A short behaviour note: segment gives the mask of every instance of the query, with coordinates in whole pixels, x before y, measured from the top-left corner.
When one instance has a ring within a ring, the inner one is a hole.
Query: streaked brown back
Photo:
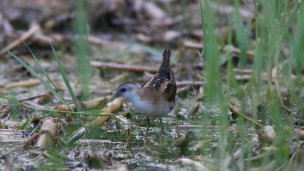
[[[165,49],[163,53],[163,60],[161,65],[157,74],[152,77],[148,82],[143,85],[143,88],[153,88],[157,90],[159,92],[164,95],[165,99],[166,99],[170,102],[175,100],[176,90],[176,86],[174,74],[170,66],[170,51],[169,49]]]

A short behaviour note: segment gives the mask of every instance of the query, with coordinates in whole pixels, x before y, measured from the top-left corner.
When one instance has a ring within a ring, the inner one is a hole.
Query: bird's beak
[[[117,97],[116,93],[112,95],[108,100],[108,102],[110,102],[117,98],[118,96]]]

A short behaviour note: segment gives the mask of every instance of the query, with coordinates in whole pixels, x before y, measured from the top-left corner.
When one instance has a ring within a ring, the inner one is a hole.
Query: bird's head
[[[126,83],[123,83],[118,86],[110,100],[112,100],[118,97],[122,97],[128,100],[131,100],[135,95],[136,97],[136,89],[140,88],[138,87],[133,83],[129,82],[124,82]]]

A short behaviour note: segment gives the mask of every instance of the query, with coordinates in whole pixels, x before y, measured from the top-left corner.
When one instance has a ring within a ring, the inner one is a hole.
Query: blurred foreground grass
[[[229,17],[229,25],[235,28],[237,44],[241,51],[240,68],[250,60],[248,56],[244,55],[249,48],[254,48],[255,54],[251,67],[254,73],[251,79],[245,84],[235,82],[235,74],[232,68],[232,61],[231,55],[226,54],[229,58],[227,73],[229,73],[228,79],[223,80],[221,74],[221,67],[219,61],[220,56],[219,49],[220,46],[217,40],[221,39],[214,32],[217,23],[222,21],[216,17],[210,6],[211,1],[202,0],[201,3],[204,38],[203,42],[206,60],[206,69],[204,73],[207,83],[205,87],[205,105],[214,107],[219,109],[218,116],[218,124],[221,128],[217,136],[218,142],[216,152],[214,153],[217,163],[213,169],[218,170],[227,170],[227,161],[234,160],[235,165],[230,165],[232,170],[299,170],[303,169],[303,161],[294,160],[294,158],[290,158],[290,154],[294,154],[294,144],[292,143],[300,138],[293,134],[293,124],[303,117],[303,78],[304,36],[303,32],[304,28],[304,4],[300,1],[280,1],[276,0],[260,1],[256,0],[256,15],[253,24],[244,24],[240,18],[239,7],[240,1],[234,1],[235,11],[233,16]],[[251,132],[248,130],[250,126],[241,119],[237,119],[236,126],[238,131],[235,135],[230,132],[227,117],[228,110],[227,106],[233,98],[244,99],[249,100],[239,102],[247,111],[251,111],[251,117],[255,120],[260,121],[265,125],[271,125],[274,129],[276,136],[275,140],[269,144],[261,139],[260,144],[264,150],[260,150],[261,159],[254,159],[253,154],[253,137],[249,136]],[[203,125],[208,124],[207,115],[202,121]],[[256,41],[252,41],[252,32],[254,32]],[[212,144],[208,144],[204,148],[212,148]],[[235,142],[234,136],[238,137],[239,141]],[[236,157],[236,149],[239,149]],[[297,74],[295,78],[293,74]]]
[[[170,143],[156,149],[155,157],[164,163],[174,160],[177,156],[188,157],[199,162],[210,170],[303,170],[302,143],[300,137],[294,132],[294,128],[303,126],[303,103],[304,91],[303,86],[304,56],[304,6],[302,1],[256,0],[255,5],[254,21],[250,22],[243,21],[240,11],[240,6],[247,1],[233,1],[234,10],[232,14],[223,19],[215,13],[213,1],[199,0],[201,10],[199,14],[202,20],[203,42],[203,50],[197,55],[204,62],[202,76],[205,82],[202,100],[198,101],[204,106],[199,112],[198,116],[182,122],[188,124],[200,125],[204,128],[199,130],[199,144],[192,148],[192,153],[185,155],[178,155],[176,149],[172,148],[172,137],[176,136],[171,129],[167,136]],[[90,92],[91,78],[93,74],[90,64],[93,53],[88,41],[89,31],[88,27],[89,23],[87,13],[90,2],[82,0],[76,0],[76,8],[73,26],[75,34],[74,51],[77,60],[77,81],[68,79],[61,62],[57,60],[59,68],[73,102],[77,107],[80,115],[82,110],[77,101],[95,97]],[[121,141],[126,140],[123,126],[119,122],[117,127],[122,129],[109,130],[102,128],[97,128],[88,134],[87,138],[100,138]],[[243,117],[238,117],[234,120],[229,119],[231,112],[231,104],[236,105],[240,110],[257,123],[250,123]],[[182,30],[191,28],[190,18],[192,17],[186,7],[187,1],[183,0],[181,10],[185,18],[182,24]],[[126,50],[133,45],[155,55],[159,54],[153,45],[140,44],[130,41]],[[216,34],[216,30],[225,24],[232,29],[228,34],[228,41]],[[109,60],[117,56],[125,57],[129,55],[122,52],[114,52],[107,56],[101,52],[99,58]],[[80,99],[76,99],[69,82],[80,82]],[[191,105],[193,94],[189,94],[179,102],[184,109]],[[238,71],[244,71],[252,73],[250,79],[243,81],[238,81]],[[236,65],[234,53],[222,50],[231,46],[237,47],[240,51]],[[179,65],[185,47],[177,49],[177,60],[175,66]],[[132,138],[137,138],[130,148],[134,147],[136,152],[141,151],[137,147],[142,145],[137,136]],[[67,103],[55,88],[49,89],[63,103]],[[158,131],[158,125],[156,125],[153,132],[152,138],[159,138]],[[119,148],[115,145],[111,146],[103,145],[105,149]],[[79,117],[76,128],[84,125]],[[55,158],[60,152],[52,148]],[[222,63],[223,57],[228,62],[224,67]],[[131,154],[137,160],[145,158]],[[64,162],[59,162],[58,168],[64,167]],[[253,57],[249,56],[247,51],[253,51]],[[168,126],[176,121],[168,120]],[[38,73],[31,73],[36,77],[40,78]],[[42,68],[34,55],[33,55],[39,67]],[[110,121],[109,126],[114,123],[118,120]],[[48,78],[46,71],[41,69],[43,73]],[[140,129],[135,134],[140,135]],[[120,149],[126,153],[124,147]],[[139,119],[138,123],[143,125]],[[53,53],[57,53],[53,48]],[[213,129],[207,126],[219,129]]]

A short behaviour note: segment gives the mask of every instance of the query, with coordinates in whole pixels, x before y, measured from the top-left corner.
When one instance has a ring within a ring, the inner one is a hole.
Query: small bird
[[[126,82],[119,85],[111,99],[118,98],[116,97],[121,97],[131,102],[135,108],[139,113],[147,118],[147,124],[146,135],[148,134],[149,130],[150,123],[149,118],[159,118],[161,126],[162,132],[163,129],[161,117],[167,116],[175,106],[176,96],[176,84],[174,74],[171,68],[170,63],[170,49],[165,49],[163,53],[163,59],[157,74],[155,75],[148,81],[142,86],[140,87],[130,82]]]

